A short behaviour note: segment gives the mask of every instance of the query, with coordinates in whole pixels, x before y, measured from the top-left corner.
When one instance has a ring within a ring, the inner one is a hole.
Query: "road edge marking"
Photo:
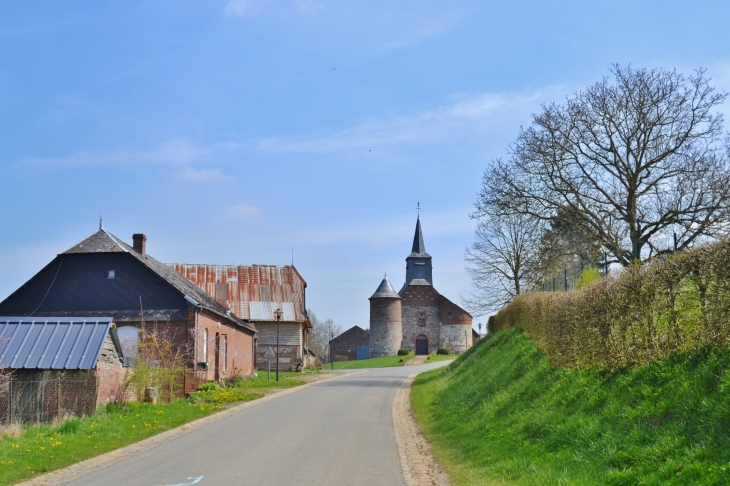
[[[148,451],[155,447],[171,441],[179,437],[230,416],[241,411],[315,385],[354,373],[338,373],[333,376],[285,390],[267,395],[259,399],[243,403],[202,418],[193,421],[132,444],[114,450],[32,478],[20,483],[16,483],[16,486],[43,486],[64,484],[107,467],[119,461]]]
[[[432,454],[429,443],[422,434],[412,410],[410,402],[410,391],[414,378],[421,373],[416,373],[409,376],[401,383],[396,393],[393,403],[392,410],[396,447],[398,454],[403,481],[406,486],[450,486],[450,481],[447,475],[438,464]]]

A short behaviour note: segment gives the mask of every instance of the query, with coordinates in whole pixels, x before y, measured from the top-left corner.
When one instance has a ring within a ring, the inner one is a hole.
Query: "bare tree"
[[[517,139],[511,146],[509,161],[497,160],[485,171],[476,214],[488,212],[495,206],[506,212],[520,212],[545,221],[559,219],[566,213],[575,219],[571,222],[592,240],[598,241],[621,264],[673,250],[665,238],[675,232],[678,249],[690,246],[703,237],[713,237],[726,229],[730,213],[730,180],[728,138],[723,136],[723,117],[713,111],[726,100],[727,93],[715,93],[702,69],[687,78],[675,71],[625,68],[615,65],[611,70],[613,81],[606,78],[584,91],[569,97],[564,105],[546,104],[529,127],[520,129]]]
[[[318,319],[316,315],[312,309],[307,309],[307,314],[312,324],[312,328],[309,334],[309,346],[314,353],[324,361],[329,361],[329,343],[333,336],[336,337],[342,333],[342,329],[340,325],[335,324],[333,320],[329,318],[322,320]]]
[[[501,308],[515,296],[528,290],[537,279],[541,258],[541,223],[525,214],[493,214],[482,214],[475,232],[475,241],[466,250],[465,258],[474,291],[470,297],[461,299],[472,314],[483,315]]]

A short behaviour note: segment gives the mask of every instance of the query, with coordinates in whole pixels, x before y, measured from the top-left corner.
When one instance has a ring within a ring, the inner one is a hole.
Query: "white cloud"
[[[166,140],[154,148],[141,150],[125,149],[106,152],[82,151],[68,156],[58,157],[28,157],[21,159],[20,164],[38,166],[52,168],[97,167],[117,167],[147,165],[188,165],[199,161],[210,153],[210,149],[199,147],[184,138]]]
[[[223,212],[223,219],[230,221],[236,221],[255,218],[262,216],[264,214],[263,210],[255,206],[242,203],[241,204],[233,205],[226,208]]]
[[[197,170],[187,166],[182,172],[183,178],[189,181],[196,182],[218,182],[228,179],[219,169],[203,169]]]
[[[356,126],[331,135],[304,139],[269,138],[261,140],[257,146],[262,150],[276,152],[325,153],[356,149],[368,149],[406,144],[459,143],[474,136],[503,126],[506,118],[527,117],[543,100],[560,98],[566,90],[561,87],[551,87],[527,93],[485,93],[474,95],[457,94],[451,97],[451,104],[432,110],[413,115],[401,115],[384,118],[367,120]]]

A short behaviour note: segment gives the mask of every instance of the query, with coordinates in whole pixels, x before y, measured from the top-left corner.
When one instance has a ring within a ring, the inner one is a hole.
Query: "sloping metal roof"
[[[420,216],[418,216],[414,237],[411,254],[408,256],[411,257],[430,258],[431,256],[426,252],[420,221]]]
[[[95,367],[105,339],[112,325],[112,318],[106,317],[90,319],[74,317],[62,318],[51,317],[39,318],[17,317],[0,317],[0,368],[19,369],[91,369]]]
[[[401,298],[395,290],[386,276],[381,283],[374,294],[372,295],[370,299],[377,298],[394,298],[399,299]]]
[[[170,263],[170,268],[216,299],[222,305],[228,306],[238,318],[254,321],[277,321],[273,313],[279,306],[283,312],[282,321],[295,322],[308,322],[305,307],[305,293],[306,283],[294,266],[258,265],[223,265]]]

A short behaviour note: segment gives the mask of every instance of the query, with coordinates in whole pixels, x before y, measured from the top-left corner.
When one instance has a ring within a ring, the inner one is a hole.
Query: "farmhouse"
[[[135,353],[140,328],[158,332],[181,349],[186,349],[186,365],[195,378],[187,381],[185,393],[195,388],[200,380],[218,380],[235,374],[248,375],[253,372],[255,327],[231,314],[224,306],[191,282],[146,252],[146,235],[134,234],[132,247],[100,226],[97,232],[58,256],[0,304],[0,315],[32,317],[36,319],[41,317],[110,318],[114,320],[127,362]]]
[[[397,293],[386,276],[370,299],[370,352],[373,357],[392,355],[396,354],[399,348],[406,348],[420,355],[427,354],[443,346],[459,353],[466,351],[473,344],[472,316],[438,292],[433,285],[432,257],[426,252],[419,215],[417,220],[411,254],[406,258],[406,280],[400,291]]]
[[[0,391],[0,423],[21,422],[49,422],[67,415],[91,415],[98,406],[120,399],[126,370],[122,365],[122,350],[111,318],[45,317],[0,317],[0,368],[6,372]]]
[[[266,353],[270,346],[275,352],[277,337],[277,318],[274,311],[281,308],[282,314],[278,322],[279,330],[280,368],[293,370],[305,366],[309,366],[315,357],[308,347],[308,335],[312,325],[306,313],[306,282],[294,266],[256,265],[247,266],[234,265],[176,264],[169,266],[210,295],[215,297],[216,301],[237,317],[253,324],[258,331],[257,342],[257,367],[266,368]]]

